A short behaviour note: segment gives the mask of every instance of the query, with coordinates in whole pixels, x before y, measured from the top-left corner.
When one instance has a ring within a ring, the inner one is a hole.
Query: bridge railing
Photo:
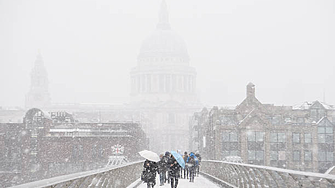
[[[143,161],[139,161],[137,162],[129,163],[115,167],[109,167],[91,171],[83,172],[51,178],[15,186],[13,188],[58,188],[78,187],[97,188],[103,187],[114,188],[126,187],[132,183],[139,178],[143,168]]]
[[[277,168],[273,167],[253,165],[240,163],[234,163],[228,162],[207,160],[203,160],[201,163],[200,171],[205,175],[219,181],[224,184],[224,187],[240,187],[242,188],[247,187],[251,188],[252,187],[258,188],[259,187],[267,187],[271,188],[280,187],[286,188],[287,187],[304,187],[313,188],[318,187],[322,188],[335,187],[335,175],[322,174],[318,173],[306,172],[284,169]]]

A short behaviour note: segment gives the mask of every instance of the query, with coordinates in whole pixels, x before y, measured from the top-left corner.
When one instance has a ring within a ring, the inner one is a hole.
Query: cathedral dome
[[[162,1],[161,8],[159,14],[159,22],[155,31],[148,37],[144,40],[141,46],[140,52],[138,58],[140,62],[141,60],[148,61],[164,61],[168,59],[173,59],[179,62],[187,63],[189,59],[187,48],[185,42],[176,32],[172,30],[169,23],[167,7],[165,1]]]
[[[167,58],[165,57],[171,58],[169,57],[176,58],[181,58],[188,59],[188,55],[187,48],[185,42],[177,33],[170,29],[166,30],[157,28],[152,34],[143,41],[140,51],[139,58],[152,58],[150,57],[159,58]]]

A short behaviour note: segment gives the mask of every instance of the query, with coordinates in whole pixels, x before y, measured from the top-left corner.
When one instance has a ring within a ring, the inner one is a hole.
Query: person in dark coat
[[[146,160],[143,165],[144,169],[142,173],[145,174],[143,179],[142,180],[147,183],[147,188],[153,188],[155,186],[156,182],[156,174],[158,170],[158,166],[157,163],[152,161]]]
[[[166,161],[165,163],[164,156],[162,153],[160,156],[160,161],[158,163],[158,168],[160,179],[160,186],[163,186],[166,180],[164,179],[166,179],[167,163]]]
[[[179,164],[173,156],[171,156],[171,157],[168,164],[169,164],[169,176],[171,184],[171,188],[177,188],[179,175],[181,166]]]
[[[187,178],[188,180],[189,172],[187,167],[186,165],[183,171],[184,171],[184,179]],[[188,157],[188,156],[187,152],[185,150],[183,157],[185,163],[185,165]]]
[[[165,169],[162,169],[165,171],[163,172],[164,178],[165,182],[164,180],[165,184],[167,180],[169,184],[170,183],[169,172],[168,173],[169,169],[169,164],[168,164],[171,157],[171,156],[170,152],[166,151],[165,154],[162,159],[163,160],[163,164],[165,164]]]
[[[197,157],[198,161],[198,165],[196,167],[196,171],[195,172],[197,176],[199,176],[200,170],[201,159],[201,155],[198,153],[196,153],[195,156]]]
[[[190,155],[187,160],[186,163],[188,165],[190,180],[190,182],[194,182],[194,178],[196,167],[199,163],[198,164],[198,160],[197,158],[193,152],[191,152]]]

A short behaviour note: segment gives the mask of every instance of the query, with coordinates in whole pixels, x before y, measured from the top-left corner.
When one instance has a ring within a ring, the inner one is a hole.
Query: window
[[[292,139],[293,143],[300,143],[300,133],[293,133],[293,141]]]
[[[321,109],[319,111],[319,118],[321,118],[325,116],[325,111]]]
[[[248,160],[250,160],[263,161],[264,159],[264,151],[256,151],[248,150]]]
[[[273,166],[283,168],[285,168],[286,164],[286,134],[284,133],[271,133],[270,136],[270,165]]]
[[[281,116],[276,115],[278,116],[274,116],[272,120],[272,124],[275,125],[279,125],[281,121]]]
[[[318,143],[329,143],[333,144],[334,140],[333,139],[333,130],[332,123],[331,125],[328,121],[324,121],[320,123],[318,127]]]
[[[327,161],[326,160],[326,152],[320,152],[319,150],[318,154],[318,158],[319,162]]]
[[[230,135],[230,142],[237,142],[238,141],[237,134],[233,132],[231,132]]]
[[[325,135],[323,134],[319,134],[318,137],[318,143],[326,143],[325,140]]]
[[[258,161],[263,160],[264,160],[264,151],[256,151],[256,160],[260,160]]]
[[[327,161],[334,161],[333,154],[333,152],[326,152]]]
[[[311,112],[311,117],[315,118],[317,115],[317,110],[316,109],[312,109]]]
[[[305,150],[304,153],[304,160],[307,161],[312,161],[312,152],[309,150]]]
[[[254,132],[249,132],[248,134],[247,132],[248,140],[249,141],[256,141],[256,138]]]
[[[304,136],[304,143],[307,144],[312,143],[312,138],[311,133],[305,133]]]
[[[250,141],[263,142],[264,140],[264,134],[266,133],[262,132],[249,132],[247,133],[248,135],[248,141]]]
[[[264,132],[256,132],[256,142],[263,142],[264,140]]]
[[[300,151],[293,151],[293,161],[300,161]]]
[[[255,160],[255,151],[249,150],[248,151],[248,159],[251,160]]]
[[[333,154],[334,156],[333,152],[325,152],[319,151],[318,154],[318,158],[319,162],[323,162],[327,161],[330,162],[334,161],[334,157]]]
[[[270,160],[278,160],[278,152],[276,151],[271,151]]]
[[[265,132],[249,132],[247,133],[248,143],[248,157],[249,163],[260,165],[264,164],[264,138]]]
[[[238,138],[237,133],[233,132],[223,132],[223,141],[226,142],[238,142]]]
[[[222,135],[222,157],[231,156],[239,156],[239,153],[240,147],[238,143],[238,134],[235,132],[223,132]]]

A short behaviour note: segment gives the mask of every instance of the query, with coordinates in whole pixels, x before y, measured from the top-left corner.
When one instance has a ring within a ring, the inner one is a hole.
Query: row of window
[[[261,161],[259,160],[264,160],[264,151],[262,150],[258,150],[254,151],[252,150],[248,150],[248,160],[256,160]],[[271,151],[270,158],[271,161],[279,161],[277,160],[285,161],[286,159],[286,152],[284,151]],[[318,152],[318,161],[322,162],[325,161],[331,162],[334,161],[334,156],[333,152]],[[304,161],[312,161],[312,151],[308,150],[305,150],[304,153]],[[295,150],[297,151],[293,151],[293,161],[301,161],[301,151]],[[232,154],[234,155],[240,153],[237,151],[231,151],[231,153],[229,151],[225,151],[224,154],[225,156],[229,156],[227,155]]]
[[[330,127],[331,129],[326,128],[318,130],[318,143],[333,143],[334,137],[333,139],[332,127]],[[250,142],[263,142],[264,140],[264,132],[248,132],[247,135],[247,140]],[[273,143],[285,143],[286,141],[286,134],[284,133],[271,133],[270,136],[270,142]],[[233,132],[224,132],[223,134],[222,141],[225,142],[238,142],[238,137],[237,133]],[[293,133],[292,136],[292,141],[294,144],[301,143],[301,133]],[[308,144],[312,143],[312,134],[310,133],[305,133],[303,134],[304,144]]]
[[[248,161],[264,161],[264,138],[265,132],[247,132],[248,147]],[[324,130],[320,130],[318,136],[319,148],[318,155],[318,159],[320,162],[325,161],[334,161],[333,150],[334,147],[333,142],[333,134],[327,133],[327,126]],[[270,133],[270,148],[271,152],[270,157],[271,161],[286,161],[286,133]],[[223,141],[222,147],[223,151],[223,157],[231,155],[239,154],[238,136],[236,132],[223,132],[222,142]],[[304,161],[312,161],[312,150],[304,150]],[[292,154],[293,156],[293,161],[301,161],[301,155],[300,150],[294,150]],[[300,143],[301,133],[292,133],[292,143]],[[311,133],[304,133],[304,144],[312,143],[312,137]]]

